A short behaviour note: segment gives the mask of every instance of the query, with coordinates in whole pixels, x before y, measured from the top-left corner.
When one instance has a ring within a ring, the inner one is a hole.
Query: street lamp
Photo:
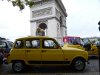
[[[99,20],[98,25],[100,25],[100,21]]]
[[[99,73],[100,71],[100,42],[97,46],[98,50],[98,54],[99,60]],[[99,32],[100,30],[100,20],[98,23],[99,27]]]
[[[100,20],[98,23],[99,27],[99,32],[100,30]]]

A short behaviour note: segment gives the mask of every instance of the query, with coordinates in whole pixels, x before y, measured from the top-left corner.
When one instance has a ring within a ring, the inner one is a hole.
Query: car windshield
[[[6,45],[10,48],[11,48],[13,44],[14,43],[10,41],[0,40],[0,48],[5,47],[6,47]]]
[[[8,42],[9,46],[12,47],[13,46],[13,42],[9,41]]]
[[[75,38],[71,37],[73,38],[68,38],[68,44],[77,45],[81,44],[80,43],[80,38]]]
[[[4,47],[5,46],[5,42],[1,41],[0,42],[0,48]]]
[[[85,38],[82,39],[83,45],[88,44],[90,44],[91,43],[89,39]]]
[[[68,36],[67,36],[63,38],[63,42],[68,44],[71,45],[80,45],[81,44],[81,40],[80,37]]]

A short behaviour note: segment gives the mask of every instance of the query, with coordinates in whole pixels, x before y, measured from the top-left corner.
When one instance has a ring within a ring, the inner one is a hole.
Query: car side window
[[[32,48],[31,41],[26,41],[26,43],[25,43],[27,48]]]
[[[47,40],[49,39],[43,41],[43,48],[53,48],[51,49],[57,48],[57,47],[56,43],[52,40]]]
[[[40,48],[40,40],[32,40],[32,47],[35,48]]]
[[[15,48],[23,48],[23,41],[16,41],[15,46]]]
[[[40,48],[40,40],[35,39],[33,40],[26,40],[26,48]]]

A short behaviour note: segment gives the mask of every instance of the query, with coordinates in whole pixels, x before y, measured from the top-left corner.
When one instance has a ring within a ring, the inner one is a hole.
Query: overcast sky
[[[84,37],[87,37],[100,36],[100,33],[98,29],[98,21],[100,21],[100,0],[62,0],[62,3],[63,1],[65,7],[68,14],[68,16],[66,20],[67,30],[68,35]],[[4,37],[9,39],[13,41],[16,39],[16,38],[30,35],[30,12],[28,7],[26,7],[23,11],[19,11],[19,8],[15,7],[12,6],[12,4],[5,1],[0,1],[0,37]]]
[[[68,34],[68,35],[72,35],[84,37],[88,37],[99,36],[100,38],[100,33],[98,29],[98,21],[100,21],[100,0],[62,0],[64,4],[68,14],[67,20]]]

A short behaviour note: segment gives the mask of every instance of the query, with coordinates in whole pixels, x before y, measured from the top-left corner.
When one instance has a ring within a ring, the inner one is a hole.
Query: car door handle
[[[42,52],[46,52],[46,50],[42,50]]]
[[[30,50],[26,50],[26,52],[30,52]]]

